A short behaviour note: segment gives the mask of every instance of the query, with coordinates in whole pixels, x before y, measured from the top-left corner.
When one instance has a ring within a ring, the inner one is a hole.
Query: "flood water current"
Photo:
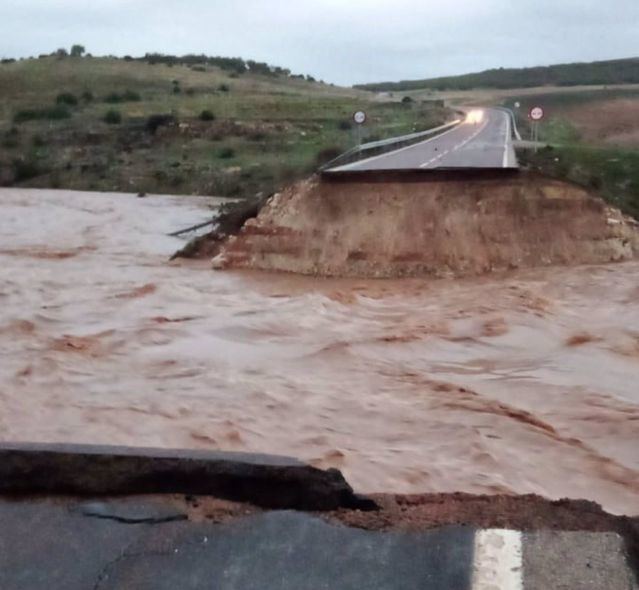
[[[208,262],[167,263],[170,255],[185,243],[166,234],[205,219],[213,199],[185,197],[136,197],[129,195],[7,189],[0,190],[0,438],[6,441],[62,442],[263,452],[296,456],[321,468],[338,467],[358,492],[397,492],[535,493],[552,498],[590,498],[615,513],[639,514],[639,263],[530,270],[476,279],[452,280],[331,280],[275,274],[212,271]]]

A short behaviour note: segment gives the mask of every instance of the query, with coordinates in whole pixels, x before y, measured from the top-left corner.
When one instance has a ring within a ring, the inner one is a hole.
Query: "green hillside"
[[[363,107],[371,116],[363,137],[387,137],[440,124],[447,117],[444,109],[433,104],[403,104],[372,101],[370,94],[317,82],[309,76],[293,76],[288,70],[233,58],[175,57],[152,55],[139,59],[123,58],[70,57],[64,54],[19,61],[5,60],[0,64],[0,185],[237,196],[249,196],[259,192],[269,192],[316,169],[319,161],[351,146],[356,139],[351,123],[352,112]]]
[[[620,84],[639,83],[639,58],[625,59],[584,63],[563,64],[550,66],[512,69],[501,68],[463,75],[420,80],[366,84],[355,86],[359,89],[378,92],[387,91],[403,91],[423,89],[442,90],[468,90],[484,88],[502,89],[547,86],[611,85]]]

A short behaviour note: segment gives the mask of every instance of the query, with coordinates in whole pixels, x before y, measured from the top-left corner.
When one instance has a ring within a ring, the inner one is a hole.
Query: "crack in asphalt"
[[[139,517],[141,518],[119,516],[115,515],[110,515],[90,514],[91,513],[82,515],[88,518],[94,518],[104,520],[109,520],[124,524],[161,524],[189,520],[186,514],[169,515],[164,517]]]
[[[99,572],[92,590],[100,590],[104,581],[108,579],[110,570],[120,563],[129,559],[153,557],[167,557],[178,554],[182,548],[186,548],[193,547],[200,548],[208,543],[208,537],[204,536],[201,541],[193,542],[186,541],[170,549],[164,550],[148,550],[129,553],[130,549],[139,541],[137,539],[125,547],[118,557],[106,563]]]

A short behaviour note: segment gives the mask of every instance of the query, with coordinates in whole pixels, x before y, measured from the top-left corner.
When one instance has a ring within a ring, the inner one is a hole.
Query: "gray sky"
[[[43,53],[78,42],[94,54],[139,55],[152,51],[176,54],[200,53],[251,58],[341,84],[431,77],[476,71],[493,67],[512,67],[639,56],[639,0],[0,0],[0,57],[22,57]]]

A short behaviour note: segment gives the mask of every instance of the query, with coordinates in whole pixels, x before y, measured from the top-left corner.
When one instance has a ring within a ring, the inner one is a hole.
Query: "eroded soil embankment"
[[[230,238],[214,261],[221,268],[249,268],[331,276],[373,277],[477,275],[496,270],[563,264],[597,263],[632,259],[639,250],[639,235],[634,222],[580,187],[534,175],[522,173],[518,175],[464,179],[419,176],[417,180],[365,180],[345,182],[310,179],[272,197],[256,219],[249,220],[238,235]]]

